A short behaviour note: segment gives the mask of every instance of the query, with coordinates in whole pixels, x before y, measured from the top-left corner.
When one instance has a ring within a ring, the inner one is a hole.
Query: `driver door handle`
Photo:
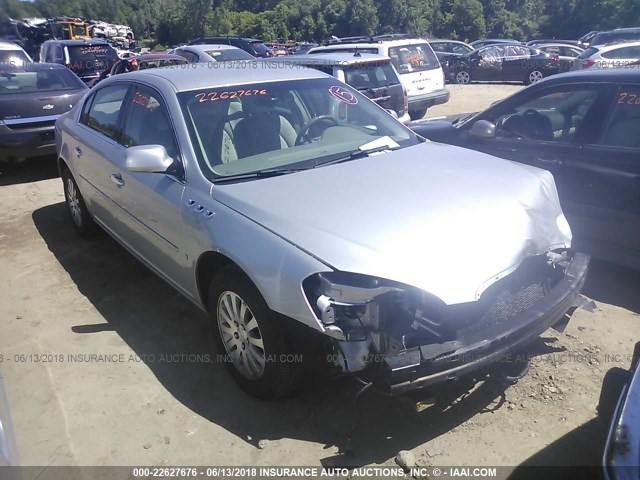
[[[125,183],[120,173],[112,173],[110,176],[110,178],[119,188],[125,185]]]

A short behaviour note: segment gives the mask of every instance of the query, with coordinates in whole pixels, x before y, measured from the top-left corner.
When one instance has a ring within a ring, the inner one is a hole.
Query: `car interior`
[[[498,137],[507,138],[517,137],[532,140],[570,142],[574,140],[579,132],[585,118],[589,113],[597,97],[597,91],[593,89],[586,89],[548,94],[525,103],[506,113],[499,115],[495,123],[497,128],[496,133]]]

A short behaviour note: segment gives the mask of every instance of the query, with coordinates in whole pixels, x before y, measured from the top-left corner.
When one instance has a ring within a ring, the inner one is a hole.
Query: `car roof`
[[[312,55],[307,55],[303,54],[297,55],[291,55],[280,57],[270,58],[265,61],[275,61],[317,65],[325,62],[329,64],[339,63],[341,65],[345,63],[352,64],[361,64],[377,62],[390,62],[390,58],[384,55],[360,52],[357,57],[351,52],[329,52],[325,53],[319,53]]]
[[[146,54],[141,54],[125,59],[126,60],[130,60],[135,59],[139,61],[151,60],[168,59],[176,59],[185,60],[184,57],[178,55],[166,53],[144,53]]]
[[[178,47],[184,49],[191,49],[199,51],[214,50],[239,50],[239,48],[229,45],[221,44],[217,44],[201,44]]]
[[[106,45],[110,46],[110,44],[104,40],[92,39],[85,39],[83,40],[48,40],[44,43],[56,43],[69,46],[95,45]]]
[[[357,47],[366,48],[377,48],[381,46],[399,46],[412,45],[418,43],[429,43],[428,40],[416,37],[417,38],[410,38],[387,40],[381,40],[370,42],[338,42],[315,48],[318,52],[321,49],[331,49],[343,47],[348,48],[353,48]]]
[[[245,84],[257,84],[281,81],[321,78],[330,78],[331,76],[316,70],[308,68],[282,69],[265,67],[266,63],[259,60],[248,60],[244,62],[229,62],[225,68],[215,69],[215,75],[212,75],[211,67],[207,63],[193,64],[193,68],[169,68],[140,70],[111,77],[104,81],[105,86],[112,79],[121,80],[128,79],[138,79],[154,84],[165,80],[171,83],[174,89],[178,92]]]
[[[609,51],[617,49],[622,48],[633,46],[640,46],[640,40],[636,40],[638,41],[630,41],[615,43],[613,43],[605,45],[601,45],[593,48],[598,48],[599,51]]]
[[[571,71],[554,75],[546,78],[535,84],[546,85],[554,83],[569,83],[573,81],[580,83],[598,82],[629,83],[640,83],[640,70],[636,69],[628,69],[621,68],[617,69],[607,69],[587,70]]]
[[[66,70],[68,71],[67,67],[61,64],[49,63],[24,62],[18,64],[7,66],[1,67],[4,69],[8,68],[12,71],[18,71],[33,72],[51,70]]]
[[[0,50],[18,50],[22,51],[23,49],[18,45],[12,42],[4,41],[0,41]]]
[[[584,50],[583,48],[577,45],[560,42],[555,42],[551,43],[552,42],[548,43],[530,45],[526,45],[533,48],[538,48],[553,47],[558,46],[576,48],[580,50]]]

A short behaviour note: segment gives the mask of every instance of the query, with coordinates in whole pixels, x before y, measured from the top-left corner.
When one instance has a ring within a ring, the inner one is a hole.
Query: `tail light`
[[[585,60],[582,65],[583,70],[584,69],[592,67],[596,63],[594,60],[588,59],[590,60]]]
[[[553,55],[551,61],[555,63],[559,62],[560,60],[558,55]]]
[[[139,65],[138,66],[138,62],[137,58],[131,58],[133,59],[129,60],[129,64],[131,68],[131,70],[137,70]]]

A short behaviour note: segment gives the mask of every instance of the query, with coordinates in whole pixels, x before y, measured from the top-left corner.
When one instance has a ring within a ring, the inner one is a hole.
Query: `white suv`
[[[621,43],[595,47],[589,47],[576,58],[573,63],[572,70],[579,70],[591,68],[599,69],[620,68],[638,68],[638,63],[640,60],[640,41]]]
[[[308,54],[335,52],[355,52],[379,54],[390,57],[407,92],[409,109],[409,114],[413,121],[422,118],[429,107],[448,102],[450,94],[445,87],[444,73],[438,60],[431,47],[426,40],[415,38],[410,38],[391,40],[376,39],[374,36],[371,41],[365,42],[359,41],[334,43],[327,46],[313,48],[309,50]]]

